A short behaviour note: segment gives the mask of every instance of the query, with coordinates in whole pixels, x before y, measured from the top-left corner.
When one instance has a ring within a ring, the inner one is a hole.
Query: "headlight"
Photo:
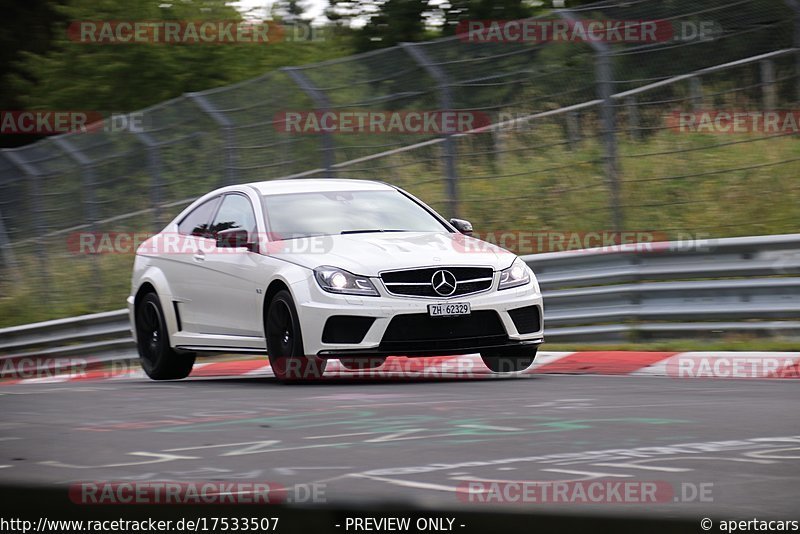
[[[350,294],[368,296],[378,296],[379,294],[372,282],[366,277],[358,276],[339,268],[328,266],[321,266],[314,270],[314,274],[317,281],[322,289],[329,292],[343,294]]]
[[[500,280],[498,288],[500,290],[512,288],[528,284],[530,281],[530,272],[528,268],[522,260],[517,258],[511,266],[500,273]]]

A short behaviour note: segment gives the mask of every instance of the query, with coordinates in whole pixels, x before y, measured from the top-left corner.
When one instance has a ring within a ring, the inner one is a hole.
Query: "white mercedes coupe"
[[[320,378],[328,359],[338,359],[349,369],[376,368],[390,355],[416,357],[479,353],[490,371],[516,372],[530,367],[543,340],[542,293],[532,270],[513,253],[470,236],[473,227],[465,220],[443,218],[420,200],[393,185],[365,180],[303,179],[268,181],[220,188],[200,198],[138,248],[133,268],[131,293],[127,301],[142,368],[154,380],[181,379],[190,374],[197,354],[266,352],[276,377],[284,382]]]

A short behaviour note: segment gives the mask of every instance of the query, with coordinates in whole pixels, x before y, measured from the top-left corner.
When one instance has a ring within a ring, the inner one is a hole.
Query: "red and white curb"
[[[800,353],[788,352],[651,352],[617,351],[556,352],[541,351],[530,369],[517,374],[581,374],[647,376],[682,378],[800,379]],[[336,360],[330,360],[324,378],[426,379],[445,378],[489,378],[499,376],[486,369],[478,354],[425,358],[390,357],[380,369],[352,371],[345,368]],[[24,373],[14,374],[13,369],[5,369],[0,380],[0,385],[21,384],[41,384],[106,380],[117,381],[147,378],[135,360],[108,361],[100,368],[91,369],[91,359],[73,359],[73,366],[33,369],[27,368]],[[189,378],[248,377],[274,377],[267,358],[213,361],[196,363]]]

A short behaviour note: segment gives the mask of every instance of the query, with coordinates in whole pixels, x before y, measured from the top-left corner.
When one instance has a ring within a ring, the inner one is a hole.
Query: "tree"
[[[53,41],[47,50],[20,51],[17,69],[9,73],[5,80],[10,91],[19,96],[16,108],[78,110],[109,112],[127,112],[143,108],[178,96],[186,92],[199,91],[248,79],[283,66],[295,65],[351,54],[352,49],[348,39],[326,33],[326,42],[281,42],[264,45],[248,43],[223,45],[211,44],[91,44],[70,40],[67,29],[71,21],[241,21],[243,16],[225,0],[161,2],[155,0],[127,0],[123,3],[112,0],[64,0],[67,4],[55,8],[58,18],[52,26]],[[294,13],[302,6],[295,2]]]
[[[455,33],[459,21],[474,20],[513,20],[527,18],[533,16],[538,10],[527,0],[451,0],[443,7],[445,23],[443,31],[446,35]],[[541,6],[542,9],[548,6]]]
[[[23,105],[18,92],[10,83],[12,77],[25,77],[26,73],[19,63],[25,53],[44,54],[51,48],[53,39],[53,25],[62,19],[57,7],[62,3],[45,0],[27,0],[23,2],[10,2],[2,7],[3,17],[3,28],[0,32],[0,109],[5,110],[21,109]],[[36,137],[20,135],[18,136],[0,136],[0,147],[7,147],[29,143]]]
[[[447,34],[453,34],[459,21],[473,19],[520,19],[533,15],[536,9],[529,0],[450,0],[445,3],[428,0],[330,0],[330,6],[325,13],[329,19],[341,25],[357,28],[357,47],[360,51],[392,46],[402,42],[412,42],[424,40],[436,36],[431,34],[433,30]],[[438,28],[444,22],[444,28]]]
[[[298,0],[277,0],[272,6],[272,11],[275,16],[285,22],[290,23],[295,23],[303,20],[303,16],[307,10],[307,4]]]
[[[61,21],[54,26],[54,39],[52,47],[44,53],[24,53],[20,65],[21,75],[12,76],[11,82],[21,95],[21,102],[28,108],[80,109],[110,111],[137,109],[175,96],[185,91],[198,90],[225,83],[229,80],[235,64],[233,51],[237,46],[147,44],[92,44],[70,40],[67,29],[71,21],[236,20],[242,18],[235,9],[225,5],[225,0],[207,0],[202,10],[198,4],[188,2],[160,3],[149,0],[128,0],[124,3],[89,0],[72,0],[68,5],[60,7]]]

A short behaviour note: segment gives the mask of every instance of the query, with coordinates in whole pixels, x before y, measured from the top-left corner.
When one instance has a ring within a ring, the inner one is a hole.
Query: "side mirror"
[[[473,232],[473,228],[472,224],[468,221],[463,219],[451,218],[449,222],[461,233],[465,235],[471,236]]]
[[[237,248],[244,247],[253,252],[258,252],[258,244],[248,242],[248,234],[247,230],[239,228],[232,228],[225,230],[219,231],[216,236],[216,246],[220,248]]]

